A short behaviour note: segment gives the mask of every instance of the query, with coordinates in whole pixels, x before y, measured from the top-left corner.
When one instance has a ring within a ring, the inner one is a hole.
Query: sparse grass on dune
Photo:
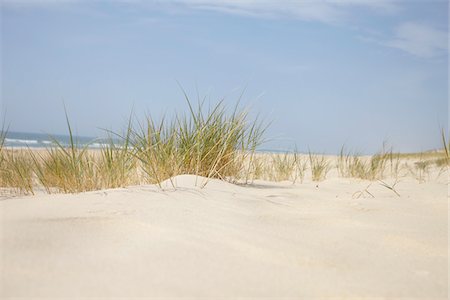
[[[272,181],[291,181],[294,183],[298,181],[303,182],[307,166],[306,160],[301,157],[295,150],[293,153],[288,152],[280,154],[271,154],[270,159],[269,166],[266,168],[265,173],[268,174],[268,179]]]
[[[344,147],[342,147],[337,161],[337,167],[339,175],[343,177],[350,177],[368,180],[380,180],[388,176],[398,178],[401,166],[399,154],[394,153],[391,149],[388,151],[384,150],[370,157],[366,157],[350,152],[346,152]]]
[[[444,130],[442,130],[441,133],[442,143],[444,151],[444,156],[442,160],[443,161],[437,161],[437,164],[440,165],[444,165],[449,166],[450,164],[450,139],[447,139]]]
[[[442,148],[440,149],[430,151],[413,153],[398,153],[399,159],[405,159],[415,161],[414,163],[416,167],[423,170],[426,164],[428,166],[434,165],[440,168],[444,168],[450,165],[450,141],[442,128],[440,135]]]
[[[346,153],[344,147],[342,147],[338,157],[337,164],[337,168],[340,176],[345,177],[360,177],[361,175],[365,175],[366,171],[366,164],[361,156],[357,154],[353,154],[349,152]]]
[[[257,179],[280,182],[281,181],[291,181],[292,183],[303,182],[306,174],[307,164],[307,160],[296,151],[291,152],[279,153],[258,153],[252,158],[247,159],[246,177],[252,181]]]
[[[421,158],[425,160],[429,160],[433,159],[442,158],[443,153],[443,149],[438,149],[440,150],[428,151],[423,152],[403,153],[397,153],[400,159],[419,159]]]
[[[4,146],[7,130],[5,130],[4,123],[3,125],[0,132],[0,185],[1,187],[5,187],[7,185],[3,182],[5,181],[4,176],[5,176],[5,172],[7,169],[7,168],[5,164],[5,153],[6,151]]]
[[[73,134],[67,113],[66,118],[70,143],[66,147],[53,138],[53,145],[44,150],[18,149],[9,149],[5,147],[6,130],[2,129],[0,133],[0,187],[18,194],[34,194],[36,189],[43,189],[49,193],[74,193],[146,183],[161,185],[163,181],[182,174],[192,174],[208,178],[198,184],[203,187],[210,177],[238,183],[248,183],[258,179],[273,181],[303,182],[309,168],[312,181],[323,181],[332,167],[330,158],[310,152],[306,155],[301,155],[296,151],[277,154],[266,154],[256,153],[256,149],[262,142],[266,127],[257,119],[250,118],[248,110],[240,110],[237,104],[229,114],[222,100],[207,110],[201,102],[195,109],[185,94],[189,113],[176,115],[172,120],[163,119],[157,122],[148,115],[143,122],[134,122],[131,115],[125,134],[110,132],[109,142],[97,150],[89,150],[87,146],[81,147]],[[433,168],[440,168],[440,174],[448,169],[450,161],[450,145],[446,135],[442,132],[443,150],[416,154],[401,154],[385,149],[372,156],[361,156],[342,148],[337,158],[336,170],[340,176],[381,182],[386,178],[395,178],[395,183],[404,171],[414,176],[420,182],[425,182]],[[115,141],[112,136],[120,138],[120,142]]]
[[[425,182],[427,178],[429,175],[430,170],[432,166],[432,161],[430,160],[426,160],[422,157],[419,157],[419,160],[415,162],[414,163],[413,167],[409,167],[409,170],[412,175],[421,183]]]
[[[118,146],[112,138],[100,150],[92,151],[88,149],[88,145],[81,147],[78,143],[73,134],[67,113],[66,118],[69,136],[69,145],[65,146],[59,143],[56,139],[52,139],[54,146],[48,148],[43,152],[34,152],[30,150],[30,154],[33,160],[33,169],[38,182],[43,186],[48,193],[58,192],[65,193],[75,193],[110,188],[116,188],[139,183],[139,179],[137,173],[137,162],[130,147],[130,143],[131,127],[129,126],[127,132],[124,136],[124,143]]]
[[[22,194],[34,194],[33,189],[33,175],[32,168],[30,168],[31,162],[29,157],[25,151],[21,150],[12,150],[4,148],[7,131],[3,123],[0,133],[0,187],[5,187],[10,189],[14,192]]]
[[[102,188],[114,188],[123,187],[140,183],[137,168],[137,161],[127,146],[123,147],[116,145],[112,140],[107,144],[102,146],[100,154],[101,156],[98,160],[97,168]]]
[[[309,155],[309,161],[310,165],[311,175],[313,181],[321,181],[325,179],[327,175],[331,168],[330,163],[324,155],[313,154],[312,152],[309,152],[308,157]]]
[[[179,163],[178,158],[175,153],[176,152],[175,145],[176,134],[173,130],[174,128],[165,125],[164,120],[157,126],[149,116],[146,121],[146,125],[141,125],[139,131],[133,130],[133,139],[132,143],[134,156],[138,159],[143,170],[146,175],[146,181],[150,183],[160,183],[164,180],[170,178],[178,173]]]
[[[418,153],[399,154],[400,157],[409,161],[406,164],[410,174],[414,176],[421,183],[426,181],[430,177],[430,173],[434,165],[439,171],[437,178],[447,171],[450,164],[450,142],[445,134],[444,130],[441,130],[441,142],[442,148],[437,150]]]
[[[179,174],[193,174],[205,177],[233,181],[248,177],[246,173],[246,161],[253,158],[257,147],[261,143],[265,128],[258,119],[250,120],[248,111],[239,109],[237,104],[230,115],[222,101],[206,111],[201,103],[195,110],[186,95],[187,103],[189,107],[189,114],[177,115],[175,119],[170,121],[163,119],[157,123],[150,116],[133,128],[131,117],[125,135],[113,134],[122,138],[121,144],[116,145],[112,139],[95,154],[85,146],[81,148],[74,137],[67,113],[66,118],[70,143],[66,147],[53,138],[53,145],[45,150],[36,152],[31,150],[21,152],[19,160],[16,153],[4,151],[5,132],[0,137],[0,163],[2,167],[0,182],[2,187],[14,187],[25,193],[33,193],[33,179],[48,192],[74,193],[101,189],[118,187],[145,182],[158,184]],[[144,173],[145,180],[141,180]]]
[[[281,154],[272,154],[270,157],[270,164],[271,168],[267,172],[269,175],[269,179],[273,181],[295,181],[297,164],[297,155],[288,152]]]
[[[34,194],[33,172],[31,167],[32,163],[31,159],[27,151],[23,150],[16,150],[4,149],[2,151],[1,157],[0,186],[2,187],[6,187],[19,194]]]
[[[252,157],[251,158],[251,159],[247,161],[248,166],[246,168],[246,172],[245,176],[246,182],[255,180],[256,179],[265,179],[264,177],[266,174],[266,167],[265,158],[261,155],[256,155]]]
[[[131,127],[132,118],[130,117],[126,131],[124,135],[120,135],[123,141],[121,144],[117,144],[112,137],[111,132],[107,143],[102,145],[97,165],[97,166],[102,188],[113,188],[124,187],[128,185],[139,184],[140,182],[137,167],[138,167],[138,163],[131,145],[132,125]],[[113,135],[118,136],[118,133]]]
[[[299,181],[301,183],[304,181],[306,174],[308,159],[303,157],[297,152],[295,152],[296,158],[296,176],[294,180],[294,183]]]
[[[87,146],[80,147],[75,139],[72,131],[67,113],[66,118],[69,136],[69,146],[65,147],[55,139],[52,140],[56,146],[48,148],[45,153],[36,153],[31,152],[34,164],[34,169],[38,180],[48,193],[55,190],[64,193],[71,193],[82,192],[100,189],[101,187],[97,170],[97,164],[93,155],[87,151]]]

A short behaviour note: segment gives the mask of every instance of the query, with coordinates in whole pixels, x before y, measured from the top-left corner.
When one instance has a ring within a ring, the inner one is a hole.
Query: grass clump
[[[143,182],[160,184],[165,180],[181,174],[193,174],[209,178],[217,178],[222,180],[235,181],[243,177],[248,178],[246,161],[254,159],[257,146],[262,142],[262,136],[265,129],[257,118],[251,121],[248,111],[239,109],[238,104],[230,114],[222,101],[206,111],[201,102],[195,110],[185,93],[189,110],[189,114],[177,115],[171,122],[163,118],[160,122],[155,122],[149,115],[143,122],[134,127],[131,116],[126,133],[121,135],[109,131],[109,143],[102,146],[100,150],[89,150],[88,145],[81,147],[73,134],[67,112],[65,113],[69,137],[69,145],[64,145],[54,138],[51,146],[44,150],[26,151],[6,150],[4,146],[6,131],[2,130],[0,136],[0,187],[14,188],[23,193],[33,193],[33,186],[37,184],[41,186],[48,192],[76,193],[107,188],[114,188]],[[120,137],[120,144],[115,143],[112,135]]]
[[[297,161],[297,155],[287,152],[282,154],[272,154],[270,158],[271,167],[269,171],[270,176],[270,180],[275,181],[296,181]]]
[[[245,174],[241,177],[245,178],[245,183],[252,181],[256,179],[266,179],[267,175],[267,165],[265,157],[262,155],[253,155],[246,163],[249,165],[246,167]]]
[[[34,194],[33,189],[33,173],[31,167],[30,158],[24,150],[11,150],[5,148],[5,143],[7,132],[3,123],[0,133],[0,187],[12,189],[15,192],[19,194]]]
[[[3,125],[0,132],[0,187],[4,187],[6,186],[5,181],[5,172],[7,169],[6,163],[5,165],[6,160],[5,156],[6,152],[4,145],[5,145],[6,134],[7,132],[4,127],[4,123]]]
[[[337,166],[339,176],[357,178],[368,180],[379,180],[388,175],[398,178],[401,166],[399,154],[395,154],[392,150],[386,151],[384,150],[370,157],[363,157],[357,154],[350,152],[346,152],[344,147],[342,147],[338,157]]]
[[[33,172],[31,167],[32,163],[31,159],[26,151],[20,150],[1,149],[1,158],[0,166],[1,164],[0,179],[0,186],[12,189],[14,191],[19,194],[34,194],[33,183]]]
[[[273,181],[291,181],[292,183],[303,182],[306,173],[307,161],[301,157],[301,155],[296,151],[292,152],[278,153],[256,154],[255,157],[247,160],[248,168],[247,166],[246,175],[250,180],[259,179]]]
[[[424,183],[427,176],[428,177],[429,176],[429,172],[432,164],[432,160],[425,160],[421,157],[420,156],[420,160],[414,163],[414,170],[415,171],[411,172],[413,176],[415,176],[417,180],[421,183]]]
[[[176,154],[177,150],[175,145],[176,135],[173,124],[168,125],[167,126],[163,119],[159,125],[155,125],[154,121],[149,117],[147,117],[145,126],[141,124],[139,131],[133,129],[133,138],[132,142],[133,148],[133,154],[138,160],[143,171],[146,175],[146,181],[150,183],[156,183],[160,184],[164,180],[176,175],[179,171],[179,164],[178,157]]]
[[[302,158],[297,152],[295,152],[296,158],[296,176],[294,182],[298,181],[301,183],[303,182],[305,177],[307,168],[307,164],[308,160],[306,158]]]
[[[449,166],[450,164],[450,139],[447,139],[444,130],[442,130],[441,133],[442,142],[444,151],[444,156],[441,160],[437,160],[436,163],[439,167],[439,165],[443,166],[444,165]]]
[[[193,174],[209,178],[218,178],[224,180],[233,180],[239,177],[245,167],[244,159],[253,156],[257,146],[262,142],[262,136],[264,129],[257,120],[250,121],[248,112],[235,107],[232,114],[227,114],[222,101],[204,113],[204,106],[200,103],[195,111],[185,93],[190,113],[176,116],[175,121],[169,122],[164,119],[157,123],[148,116],[143,124],[139,124],[138,130],[132,129],[132,144],[135,156],[139,161],[150,182],[159,184],[164,180],[180,174]]]
[[[324,155],[320,155],[314,154],[310,151],[308,155],[309,156],[309,160],[312,179],[314,181],[321,181],[325,179],[327,175],[331,168],[329,162]]]
[[[66,119],[69,135],[69,145],[66,147],[52,137],[55,146],[49,148],[43,153],[35,153],[31,152],[34,164],[34,168],[38,181],[45,189],[49,193],[55,190],[64,193],[73,193],[82,192],[100,189],[101,187],[98,177],[97,166],[94,155],[87,151],[87,146],[81,148],[75,139],[72,131],[67,113],[66,114]]]
[[[48,193],[55,191],[65,193],[75,193],[96,190],[101,188],[96,176],[97,175],[95,162],[91,155],[85,149],[71,148],[67,149],[62,146],[48,149],[45,154],[33,154],[34,167],[38,180]]]
[[[137,161],[133,153],[130,140],[132,132],[131,122],[131,118],[130,118],[126,132],[122,137],[124,142],[121,144],[117,144],[110,134],[108,142],[101,147],[99,161],[97,165],[102,188],[113,188],[124,187],[133,184],[139,184],[139,180],[137,172]]]
[[[360,155],[347,152],[346,154],[344,147],[342,147],[338,157],[337,163],[337,167],[339,175],[343,177],[347,177],[366,178],[368,171],[368,166],[367,164]]]
[[[291,181],[294,183],[298,181],[303,182],[307,166],[307,161],[302,158],[297,151],[291,152],[293,153],[288,152],[280,154],[275,154],[271,155],[271,159],[269,168],[265,171],[270,175],[268,180],[277,181]]]

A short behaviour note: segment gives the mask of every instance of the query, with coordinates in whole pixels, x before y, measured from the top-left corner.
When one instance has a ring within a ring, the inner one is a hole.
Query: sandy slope
[[[237,296],[278,298],[291,296],[318,297],[403,297],[446,298],[448,289],[448,229],[447,183],[434,181],[422,184],[413,179],[404,179],[396,186],[401,198],[375,182],[368,188],[373,198],[367,194],[355,200],[354,193],[365,189],[370,182],[333,178],[323,182],[317,187],[312,181],[301,184],[259,182],[251,186],[243,187],[213,180],[203,189],[195,188],[195,176],[180,176],[176,178],[178,189],[161,191],[154,185],[72,195],[47,195],[0,200],[1,224],[1,296],[63,297],[115,296],[119,297],[148,296],[232,297]]]

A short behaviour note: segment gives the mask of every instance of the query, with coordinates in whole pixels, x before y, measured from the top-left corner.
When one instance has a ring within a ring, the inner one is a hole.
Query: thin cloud
[[[328,4],[321,3],[301,2],[289,2],[285,1],[275,2],[272,1],[268,2],[263,1],[261,2],[247,1],[242,1],[190,1],[178,1],[193,9],[212,10],[224,13],[232,14],[249,15],[257,17],[270,17],[274,18],[279,17],[292,17],[307,20],[312,20],[326,22],[335,22],[342,18],[342,13],[337,9],[332,7]]]
[[[348,6],[363,7],[377,11],[385,13],[394,13],[399,11],[400,7],[397,0],[329,0],[328,2],[338,6]]]
[[[156,1],[134,0],[112,0],[110,3],[129,5],[133,6],[140,5],[147,8],[152,7],[165,7],[170,10],[171,9],[183,7],[187,9],[198,10],[206,10],[220,12],[225,14],[229,14],[267,18],[280,18],[285,17],[311,21],[316,21],[328,23],[333,23],[343,21],[350,16],[348,10],[350,8],[366,8],[374,11],[390,13],[397,10],[397,0],[327,0],[321,1],[299,0],[295,1],[289,0],[280,0],[276,1],[270,0],[176,0]],[[22,8],[38,7],[42,8],[81,3],[103,2],[99,0],[88,1],[86,0],[2,0],[2,5],[7,7]]]
[[[396,28],[394,38],[388,40],[383,43],[384,45],[402,50],[414,55],[425,58],[434,57],[447,53],[448,45],[448,32],[443,30],[439,30],[427,25],[413,22],[406,22]]]
[[[191,9],[215,11],[229,14],[246,15],[256,17],[268,17],[272,18],[283,17],[287,17],[310,21],[316,21],[328,23],[333,23],[345,20],[348,16],[348,9],[352,7],[357,8],[367,8],[376,11],[390,13],[394,12],[398,10],[397,1],[391,0],[340,0],[318,1],[294,1],[286,0],[270,1],[242,0],[238,1],[222,0],[173,0],[168,2],[174,4],[179,4]]]
[[[2,0],[0,4],[0,6],[18,8],[23,8],[44,7],[51,7],[63,5],[80,2],[77,0]]]
[[[348,21],[355,12],[355,9],[365,9],[375,13],[390,14],[397,13],[402,9],[400,0],[325,0],[321,1],[303,0],[280,0],[276,1],[270,0],[174,0],[156,1],[134,0],[111,0],[110,3],[150,9],[155,8],[178,11],[194,10],[213,11],[228,14],[262,18],[288,18],[334,24]],[[369,41],[381,45],[402,50],[416,56],[428,58],[438,56],[447,51],[448,47],[447,31],[436,29],[428,25],[412,22],[407,22],[395,27],[392,38],[369,34],[359,39]],[[1,0],[2,6],[18,8],[30,8],[37,7],[41,8],[74,5],[82,3],[103,2],[99,0]]]

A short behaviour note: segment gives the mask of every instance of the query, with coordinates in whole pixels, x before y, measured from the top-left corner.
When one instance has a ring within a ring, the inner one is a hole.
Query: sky
[[[1,0],[1,117],[9,126],[10,131],[62,134],[67,133],[64,111],[65,106],[77,135],[100,136],[104,129],[119,130],[124,127],[131,110],[140,118],[149,113],[156,118],[187,110],[180,84],[194,101],[205,96],[212,105],[224,97],[226,105],[233,107],[243,91],[241,105],[250,108],[253,116],[259,115],[270,124],[266,134],[267,141],[263,149],[296,149],[335,154],[345,143],[347,148],[363,153],[372,153],[381,149],[383,142],[402,152],[421,151],[440,147],[440,132],[442,128],[448,132],[448,2],[444,0],[343,0],[329,1],[181,0],[153,1],[133,0],[111,1],[63,0]]]

